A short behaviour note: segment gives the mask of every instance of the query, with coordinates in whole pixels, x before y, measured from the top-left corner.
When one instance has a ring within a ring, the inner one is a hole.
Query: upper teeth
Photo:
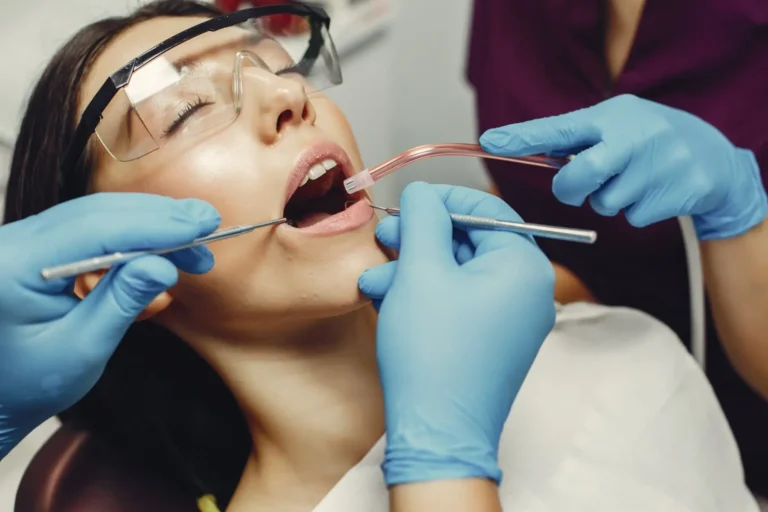
[[[323,176],[327,171],[332,169],[338,165],[336,161],[332,159],[327,159],[311,167],[307,174],[304,178],[300,186],[304,185],[310,180],[315,180]]]

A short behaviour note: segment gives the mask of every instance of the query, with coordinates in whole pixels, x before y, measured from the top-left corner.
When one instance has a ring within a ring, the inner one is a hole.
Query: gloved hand
[[[751,151],[734,147],[717,129],[691,114],[632,96],[626,95],[609,99],[592,107],[559,116],[521,123],[486,131],[479,140],[486,152],[507,156],[521,156],[538,153],[571,154],[587,147],[558,172],[553,181],[553,194],[564,204],[579,206],[589,197],[592,207],[598,214],[612,216],[623,210],[632,225],[640,227],[678,216],[691,216],[700,240],[729,238],[746,232],[765,218],[768,204],[756,160]]]
[[[87,298],[81,302],[72,293],[73,279],[44,281],[39,274],[43,268],[118,251],[171,247],[189,242],[214,230],[220,221],[217,211],[205,202],[191,199],[179,200],[144,194],[96,194],[61,204],[38,215],[0,227],[0,458],[6,454],[37,425],[75,403],[93,387],[125,332],[140,312],[158,295],[177,281],[177,267],[189,273],[204,273],[213,267],[212,253],[205,247],[192,248],[163,257],[147,255],[110,270]]]
[[[500,435],[514,399],[542,343],[554,324],[554,271],[548,260],[531,239],[513,233],[473,230],[455,235],[448,212],[520,221],[519,217],[504,201],[488,194],[466,188],[415,183],[406,188],[401,197],[401,217],[387,217],[378,224],[377,235],[382,244],[400,250],[399,260],[367,270],[360,278],[360,289],[371,298],[382,299],[377,331],[377,353],[385,404],[387,445],[383,470],[388,485],[430,480],[474,477],[501,480],[497,458]]]

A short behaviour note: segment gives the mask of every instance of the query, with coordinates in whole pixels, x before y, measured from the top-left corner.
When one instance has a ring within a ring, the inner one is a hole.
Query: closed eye
[[[164,130],[163,135],[166,139],[172,136],[181,129],[185,122],[194,115],[201,109],[205,107],[213,104],[213,102],[206,101],[198,96],[195,100],[186,104],[173,122]]]

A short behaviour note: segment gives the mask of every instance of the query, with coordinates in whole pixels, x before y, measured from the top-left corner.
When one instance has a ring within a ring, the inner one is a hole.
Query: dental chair
[[[98,439],[74,422],[64,424],[43,446],[34,457],[24,474],[16,496],[15,512],[193,512],[197,510],[196,502],[183,497],[182,493],[167,482],[158,479],[122,459]]]

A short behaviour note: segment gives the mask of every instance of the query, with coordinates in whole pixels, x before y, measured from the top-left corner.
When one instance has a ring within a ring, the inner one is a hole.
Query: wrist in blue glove
[[[153,299],[176,282],[178,268],[190,273],[202,273],[212,269],[213,257],[206,247],[196,247],[168,255],[142,257],[109,271],[92,293],[80,302],[72,293],[73,279],[44,281],[39,274],[43,268],[118,251],[171,247],[187,243],[216,229],[221,219],[213,206],[198,200],[179,200],[144,194],[97,194],[64,203],[38,215],[0,227],[0,328],[0,458],[43,421],[74,404],[93,387],[128,327]]]
[[[482,147],[490,153],[507,156],[520,156],[538,153],[562,155],[583,150],[558,172],[553,181],[553,194],[564,204],[579,206],[588,198],[597,214],[612,216],[624,211],[630,224],[640,227],[678,216],[691,216],[700,240],[729,238],[742,234],[763,221],[768,210],[768,203],[756,160],[750,151],[734,147],[723,134],[706,122],[686,112],[628,95],[609,99],[592,107],[558,116],[521,123],[487,131],[480,139]]]
[[[416,183],[406,188],[401,197],[401,216],[383,219],[376,230],[381,243],[400,250],[399,260],[366,271],[360,278],[360,289],[370,297],[381,300],[377,334],[377,354],[385,402],[387,446],[383,470],[388,485],[439,479],[478,477],[501,480],[497,457],[499,438],[513,401],[541,345],[553,325],[555,315],[553,298],[554,274],[551,264],[531,239],[516,234],[472,229],[467,232],[454,230],[448,212],[520,221],[519,216],[501,199],[472,189]]]

